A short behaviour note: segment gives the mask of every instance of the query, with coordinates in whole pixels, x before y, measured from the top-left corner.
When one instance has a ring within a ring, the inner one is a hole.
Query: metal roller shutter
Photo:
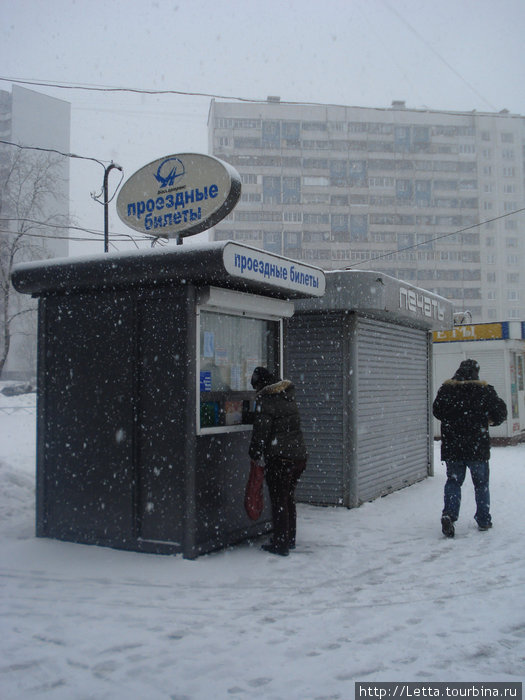
[[[301,421],[309,456],[307,469],[301,478],[297,490],[297,501],[326,505],[342,504],[344,487],[342,442],[343,438],[343,366],[343,330],[339,327],[334,327],[333,321],[317,314],[294,317],[288,327],[288,357],[287,376],[295,383],[297,400],[301,415]]]
[[[428,379],[429,341],[426,331],[410,328],[359,317],[357,324],[357,447],[358,463],[357,467],[358,501],[363,502],[411,484],[426,477],[429,472],[429,392]]]

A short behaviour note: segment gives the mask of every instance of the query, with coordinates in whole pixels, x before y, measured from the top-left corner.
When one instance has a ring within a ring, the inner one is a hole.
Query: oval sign
[[[211,227],[226,216],[236,205],[241,193],[241,183],[239,174],[231,165],[211,156],[200,154],[185,153],[165,156],[146,165],[131,176],[123,185],[118,196],[116,206],[119,217],[129,227],[153,237],[181,238],[197,234]]]

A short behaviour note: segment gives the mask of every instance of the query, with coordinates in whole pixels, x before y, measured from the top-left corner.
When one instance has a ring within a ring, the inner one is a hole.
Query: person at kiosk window
[[[507,417],[506,403],[498,396],[493,386],[484,381],[479,381],[479,364],[473,358],[462,361],[453,377],[442,384],[433,403],[433,414],[441,423],[441,458],[446,464],[447,479],[444,489],[444,506],[441,519],[442,531],[446,537],[454,537],[455,531],[454,524],[459,515],[461,500],[461,490],[468,467],[473,481],[477,509],[474,517],[480,530],[485,531],[492,527],[490,511],[489,476],[490,441],[489,425],[500,425]]]
[[[290,549],[295,549],[296,531],[296,516],[295,491],[298,481],[306,466],[307,453],[300,424],[300,417],[295,398],[295,388],[291,381],[274,377],[266,367],[256,367],[252,375],[251,383],[256,392],[252,437],[249,449],[249,455],[252,460],[265,465],[265,477],[268,487],[272,509],[273,537],[271,542],[262,547],[265,551],[284,556],[288,555]]]

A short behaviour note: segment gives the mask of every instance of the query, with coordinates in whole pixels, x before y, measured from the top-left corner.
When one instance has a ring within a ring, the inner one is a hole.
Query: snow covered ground
[[[38,698],[116,700],[203,700],[232,698],[274,700],[344,700],[354,697],[354,682],[395,681],[523,681],[525,677],[525,445],[493,449],[491,468],[493,531],[482,533],[475,528],[472,484],[467,481],[455,540],[444,539],[439,527],[444,471],[436,451],[436,476],[355,510],[299,506],[298,549],[287,558],[276,557],[248,544],[190,561],[177,557],[140,554],[34,538],[34,522],[35,395],[10,398],[0,396],[0,564],[1,582],[0,697],[5,700]]]

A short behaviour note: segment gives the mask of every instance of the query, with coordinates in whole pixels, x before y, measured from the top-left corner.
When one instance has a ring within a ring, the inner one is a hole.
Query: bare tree
[[[29,298],[15,292],[10,283],[10,277],[14,265],[19,262],[50,257],[49,241],[57,234],[57,226],[67,226],[67,218],[56,213],[62,208],[60,200],[63,189],[60,179],[64,161],[60,156],[21,149],[3,149],[0,153],[0,376],[1,376],[11,347],[14,333],[27,334],[34,337],[36,332],[36,304]],[[33,317],[22,322],[23,317]]]

